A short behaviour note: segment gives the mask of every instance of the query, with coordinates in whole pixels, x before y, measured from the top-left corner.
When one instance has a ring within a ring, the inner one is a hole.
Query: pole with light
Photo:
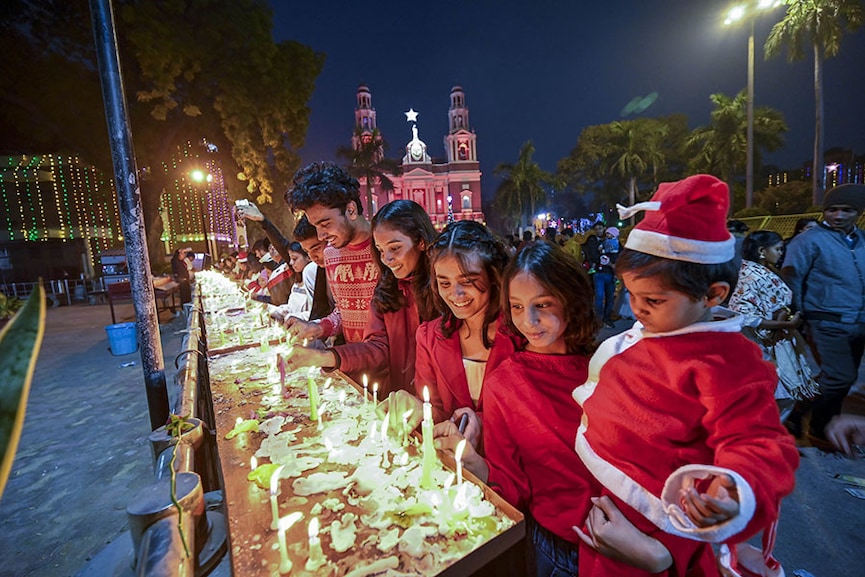
[[[730,25],[747,17],[749,22],[747,94],[746,162],[746,180],[745,203],[746,208],[750,208],[753,203],[754,163],[754,138],[753,134],[754,116],[754,24],[757,13],[775,8],[781,4],[781,0],[757,0],[749,3],[736,5],[730,9],[725,20],[724,25]]]
[[[215,252],[210,243],[209,235],[206,220],[207,207],[206,196],[206,191],[203,191],[201,198],[201,221],[204,240],[205,252],[210,252],[211,257],[215,258]],[[191,179],[198,184],[205,182],[209,183],[212,182],[213,176],[209,173],[205,173],[203,170],[195,169],[190,174]]]

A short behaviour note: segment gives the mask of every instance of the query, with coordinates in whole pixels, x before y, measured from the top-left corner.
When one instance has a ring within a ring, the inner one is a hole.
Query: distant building
[[[824,155],[824,169],[827,189],[841,184],[852,183],[865,183],[865,155],[856,156],[853,151],[840,148],[833,148],[826,151]],[[774,167],[767,171],[767,186],[778,186],[791,181],[812,181],[812,161],[803,161],[801,168],[793,170],[780,170]]]
[[[372,190],[372,207],[365,207],[366,213],[371,215],[388,202],[403,198],[413,200],[425,208],[436,228],[442,228],[448,221],[450,213],[454,220],[472,220],[484,222],[481,199],[481,175],[477,147],[477,138],[469,123],[469,112],[462,87],[454,86],[450,94],[450,107],[448,111],[448,131],[443,140],[445,156],[437,159],[430,155],[427,144],[420,139],[416,112],[412,110],[405,114],[411,125],[412,138],[405,144],[405,153],[402,159],[403,175],[391,176],[395,187],[392,192]],[[351,139],[356,150],[363,142],[368,142],[376,131],[376,112],[371,103],[371,95],[368,87],[361,85],[357,92],[357,105],[355,111],[355,133]],[[361,178],[362,202],[366,205],[367,182]]]
[[[0,157],[0,282],[34,281],[39,277],[54,279],[101,276],[99,255],[107,249],[124,246],[113,178],[77,157],[47,154],[38,156],[26,155]],[[153,262],[172,252],[178,243],[193,245],[212,253],[219,247],[235,245],[236,232],[233,212],[218,163],[201,149],[187,142],[156,170],[164,171],[169,178],[161,196],[160,211],[163,221],[164,255],[151,255]],[[202,181],[197,183],[191,174],[196,169],[201,171]],[[148,171],[142,170],[142,178],[148,178]]]

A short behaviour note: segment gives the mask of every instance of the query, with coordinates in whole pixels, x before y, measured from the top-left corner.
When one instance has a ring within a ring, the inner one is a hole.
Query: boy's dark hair
[[[358,214],[362,214],[363,208],[360,201],[359,184],[346,170],[333,163],[320,162],[311,164],[297,171],[294,176],[292,185],[285,194],[285,198],[292,211],[300,210],[304,211],[316,204],[329,208],[335,208],[344,213],[349,202],[353,201],[356,205]]]
[[[615,268],[616,274],[620,276],[627,271],[633,273],[639,278],[658,277],[665,288],[686,294],[696,301],[706,296],[710,285],[716,282],[728,282],[731,294],[737,283],[738,271],[734,260],[719,264],[704,264],[675,260],[652,255],[625,248],[619,254]]]
[[[728,230],[732,233],[736,233],[743,234],[749,231],[749,227],[743,221],[739,220],[732,219],[727,221],[726,226]]]
[[[742,258],[756,263],[760,261],[759,252],[761,248],[765,249],[784,241],[781,235],[774,231],[768,230],[758,230],[748,234],[743,241],[742,246]]]
[[[499,307],[502,282],[501,273],[509,260],[509,254],[503,241],[484,225],[473,221],[465,220],[452,222],[442,232],[428,250],[428,256],[432,275],[431,282],[438,307],[442,312],[440,327],[445,338],[450,338],[459,326],[459,321],[450,308],[443,301],[438,293],[437,282],[434,276],[435,263],[444,256],[451,256],[456,259],[462,272],[468,271],[468,260],[476,256],[487,275],[489,286],[483,286],[478,283],[472,283],[479,292],[489,292],[489,303],[485,314],[482,335],[484,346],[489,350],[492,345],[488,336],[488,328],[498,319],[500,311]]]
[[[421,323],[439,316],[430,284],[430,269],[426,251],[436,238],[436,232],[427,213],[417,202],[402,199],[393,201],[383,206],[376,214],[371,223],[371,228],[373,235],[379,226],[397,230],[409,237],[415,246],[424,245],[412,276],[411,288]],[[381,272],[372,299],[372,304],[380,313],[393,312],[400,310],[409,304],[399,287],[398,280],[390,269],[382,263],[380,254],[373,241],[372,246],[373,259]]]
[[[264,237],[259,239],[255,241],[251,248],[252,254],[256,254],[256,251],[260,250],[266,253],[269,249],[270,243],[268,238]]]
[[[293,231],[293,237],[299,242],[313,238],[317,239],[317,229],[309,221],[306,215],[304,213],[297,222]]]
[[[594,338],[600,326],[594,310],[594,291],[591,279],[577,260],[573,256],[558,245],[543,241],[535,241],[521,249],[506,268],[503,274],[502,306],[503,318],[507,325],[515,334],[520,334],[512,320],[509,301],[510,295],[509,283],[519,274],[525,272],[536,278],[563,306],[567,325],[564,335],[568,353],[573,354],[589,355],[595,350]]]

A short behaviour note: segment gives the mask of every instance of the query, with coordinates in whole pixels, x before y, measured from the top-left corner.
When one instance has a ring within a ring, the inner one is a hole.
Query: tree
[[[682,166],[684,138],[687,133],[687,119],[681,115],[657,119],[643,118],[587,127],[579,135],[576,146],[569,155],[558,162],[558,173],[563,180],[576,189],[593,193],[593,207],[598,208],[624,202],[626,195],[633,205],[641,196],[639,189],[640,183],[649,174],[653,189],[662,176],[674,179],[666,160],[671,157],[676,167]]]
[[[521,229],[530,228],[533,217],[540,206],[546,201],[547,194],[542,185],[555,183],[555,177],[542,169],[532,159],[535,149],[531,141],[527,141],[521,147],[516,164],[502,163],[495,167],[494,174],[503,178],[496,191],[494,205],[502,214],[512,218],[518,222]]]
[[[823,60],[839,54],[841,39],[845,33],[857,30],[863,24],[863,0],[786,0],[787,11],[782,21],[774,25],[770,32],[764,48],[766,57],[771,57],[779,53],[784,44],[788,47],[788,62],[804,59],[803,44],[810,43],[814,57],[815,125],[815,135],[812,174],[812,204],[817,205],[822,204],[822,195],[825,188],[825,177],[823,165],[824,115],[823,84]]]
[[[653,182],[656,182],[659,168],[664,162],[664,158],[661,148],[661,142],[668,133],[668,128],[661,122],[651,119],[637,119],[632,121],[614,122],[610,125],[614,136],[617,149],[611,169],[615,173],[628,181],[629,205],[635,204],[637,195],[637,184],[638,178],[644,175],[650,167],[653,177]]]
[[[735,180],[744,173],[747,154],[747,96],[744,90],[732,98],[721,93],[711,94],[710,99],[716,107],[711,113],[709,125],[696,128],[688,139],[688,145],[692,152],[692,156],[689,168],[691,172],[699,172],[712,174],[728,183],[732,194]],[[755,168],[761,165],[761,150],[774,151],[781,147],[783,140],[782,136],[788,129],[781,113],[773,108],[763,106],[754,109],[754,156]]]
[[[758,193],[756,205],[774,215],[799,214],[807,212],[811,205],[811,197],[812,187],[806,181],[790,181],[778,186],[769,187]]]
[[[395,186],[390,176],[402,175],[402,165],[400,161],[384,157],[387,145],[377,128],[370,133],[365,133],[362,128],[356,126],[355,133],[357,148],[349,147],[340,147],[337,151],[337,155],[349,162],[347,169],[350,175],[359,180],[366,188],[366,206],[369,218],[372,218],[372,196],[374,185],[378,185],[379,190],[386,193],[394,192]]]
[[[160,240],[163,228],[159,214],[160,194],[178,178],[169,161],[187,143],[208,142],[208,152],[220,160],[231,196],[254,195],[260,204],[272,202],[275,191],[286,188],[301,159],[296,151],[302,145],[308,124],[308,103],[324,57],[295,42],[274,43],[272,36],[272,12],[265,0],[241,0],[215,3],[208,0],[156,1],[115,0],[116,28],[138,166],[142,173],[141,194],[150,253],[158,263],[163,252]],[[3,150],[40,151],[71,150],[110,174],[111,170],[101,100],[92,98],[100,94],[87,1],[46,0],[37,4],[16,0],[14,9],[1,13],[0,30],[11,33],[3,38],[4,66],[16,75],[0,84],[0,103],[15,107],[9,115],[16,139],[2,143]],[[63,71],[57,81],[44,77],[40,65]],[[28,127],[38,117],[40,131],[28,138]],[[35,84],[26,71],[40,70]],[[57,95],[76,94],[57,105]]]

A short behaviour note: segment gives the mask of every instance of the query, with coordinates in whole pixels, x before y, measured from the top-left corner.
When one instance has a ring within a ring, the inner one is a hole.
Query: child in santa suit
[[[526,338],[526,345],[496,367],[484,383],[484,460],[468,443],[462,456],[463,464],[511,503],[530,516],[529,537],[534,552],[535,574],[539,577],[552,577],[577,574],[579,539],[571,528],[574,518],[584,519],[592,506],[593,479],[572,448],[582,411],[571,397],[571,382],[576,376],[585,378],[598,324],[594,312],[590,279],[576,258],[550,242],[538,241],[523,247],[503,272],[503,320],[509,328]],[[647,567],[654,567],[657,551],[666,552],[657,540],[642,535],[625,520],[617,524],[617,555]],[[452,422],[445,421],[435,425],[436,447],[453,450],[461,436]],[[607,509],[612,516],[619,513],[612,507]]]
[[[793,438],[783,429],[773,397],[777,377],[773,366],[762,360],[759,349],[741,334],[742,317],[719,307],[736,284],[735,241],[725,227],[729,198],[727,185],[710,175],[696,175],[679,182],[661,184],[652,201],[619,211],[623,220],[644,209],[645,217],[630,234],[617,263],[617,272],[629,292],[636,321],[633,328],[604,342],[591,359],[587,381],[572,394],[584,411],[576,439],[576,452],[599,484],[595,504],[579,532],[583,545],[580,549],[580,574],[596,576],[647,575],[606,555],[617,543],[604,537],[616,520],[604,512],[613,503],[642,532],[662,542],[670,555],[664,575],[718,575],[711,543],[721,543],[721,564],[734,571],[744,570],[731,544],[740,543],[764,529],[763,553],[741,548],[756,575],[777,575],[783,572],[770,554],[781,499],[792,491],[798,455]]]

